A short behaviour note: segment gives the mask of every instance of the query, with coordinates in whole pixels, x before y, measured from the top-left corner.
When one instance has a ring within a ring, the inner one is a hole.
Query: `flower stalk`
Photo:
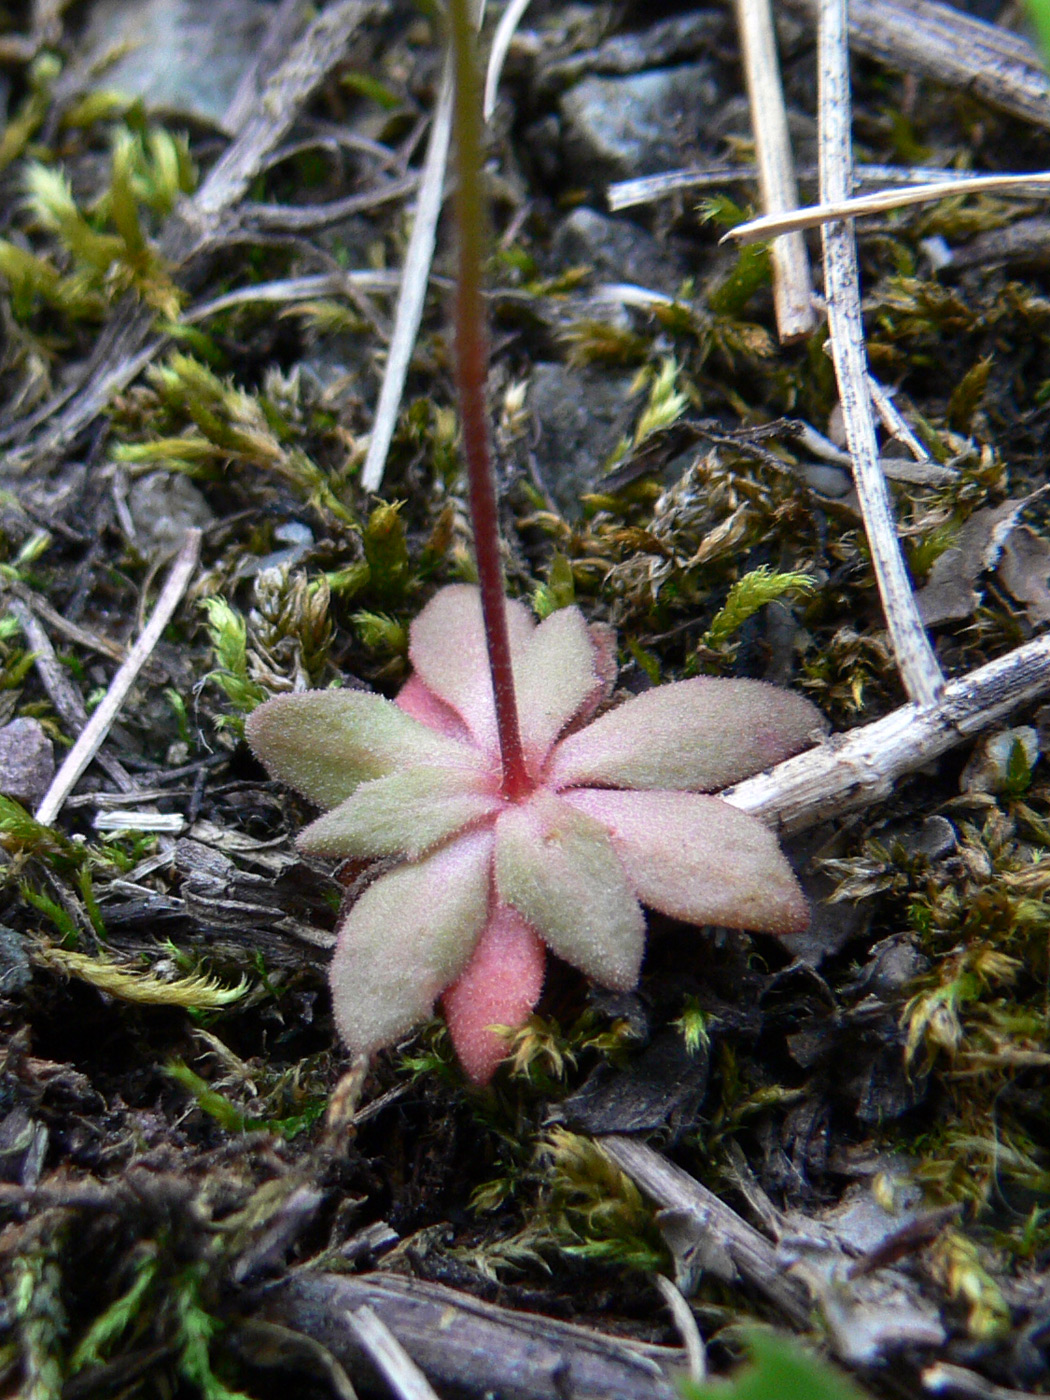
[[[487,225],[483,185],[481,111],[474,33],[469,0],[450,0],[449,13],[455,78],[453,116],[458,182],[454,202],[459,245],[455,314],[456,373],[481,602],[494,697],[501,760],[503,796],[513,802],[527,797],[532,788],[522,744],[511,657],[500,552],[498,511],[489,446],[485,392],[487,353],[482,274]]]
[[[394,699],[350,688],[273,696],[248,717],[245,736],[273,775],[295,787],[322,812],[297,838],[304,854],[360,861],[395,861],[343,907],[330,973],[336,1024],[351,1053],[364,1055],[393,1044],[432,1012],[439,998],[459,1060],[475,1085],[487,1084],[507,1051],[501,1028],[521,1027],[540,999],[548,950],[611,990],[636,987],[645,948],[644,904],[680,921],[789,934],[807,925],[806,899],[771,830],[711,794],[797,752],[821,731],[821,717],[806,699],[758,681],[694,677],[615,702],[615,639],[571,605],[537,623],[523,603],[505,598],[485,403],[487,352],[481,278],[487,226],[482,178],[480,109],[470,0],[449,0],[454,57],[459,269],[455,306],[456,370],[480,588],[457,583],[438,590],[408,629],[412,672]]]

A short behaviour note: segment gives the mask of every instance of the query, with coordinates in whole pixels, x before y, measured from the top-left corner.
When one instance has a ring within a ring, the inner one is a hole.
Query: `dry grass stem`
[[[928,0],[851,0],[848,16],[850,46],[855,52],[878,60],[899,71],[913,72],[969,94],[1038,127],[1050,128],[1050,81],[1043,61],[1031,43],[1005,27],[972,17],[953,6]],[[786,0],[785,8],[812,20],[817,15],[819,0]]]
[[[382,1270],[356,1275],[300,1270],[272,1291],[271,1316],[321,1338],[348,1368],[360,1353],[360,1343],[345,1323],[348,1316],[370,1307],[436,1385],[475,1395],[498,1393],[521,1400],[561,1400],[565,1393],[564,1376],[571,1373],[575,1395],[613,1400],[635,1400],[642,1394],[654,1400],[674,1400],[679,1392],[674,1380],[681,1363],[681,1349],[627,1340],[536,1313],[501,1307],[443,1285]]]
[[[1009,193],[1021,190],[1050,192],[1050,171],[1024,174],[976,176],[970,175],[933,182],[913,188],[898,188],[861,195],[845,195],[787,213],[766,215],[735,226],[722,239],[740,244],[781,237],[788,231],[817,227],[832,221],[886,212],[898,208],[941,200],[962,194]]]
[[[741,1278],[765,1297],[782,1316],[798,1327],[809,1325],[810,1307],[804,1286],[781,1268],[774,1245],[702,1184],[641,1141],[615,1135],[598,1139],[603,1152],[669,1215],[677,1216],[685,1227],[709,1240],[702,1264],[704,1273],[730,1284]]]
[[[1007,717],[1014,710],[1050,690],[1050,638],[1037,639],[960,678],[948,681],[935,703],[928,705],[912,702],[867,725],[853,729],[722,793],[725,800],[785,831],[804,829],[823,819],[866,807],[888,796],[899,779]]]
[[[381,205],[410,195],[417,189],[419,181],[414,172],[405,176],[380,181],[364,192],[321,204],[290,205],[257,203],[244,203],[238,209],[238,225],[242,230],[257,229],[261,231],[306,233],[330,227],[356,215],[374,210]]]
[[[951,468],[937,468],[928,451],[910,427],[897,407],[892,397],[873,375],[868,374],[868,386],[872,402],[885,430],[898,441],[902,443],[918,462],[941,471],[948,471],[953,476],[958,474]]]
[[[852,223],[836,222],[823,226],[825,288],[832,352],[854,475],[887,624],[904,687],[912,700],[923,706],[935,704],[944,681],[919,616],[897,537],[886,479],[879,468],[863,334],[855,238]],[[822,0],[819,40],[819,124],[822,197],[827,204],[841,201],[852,186],[851,111],[844,0]]]
[[[370,1359],[382,1375],[398,1400],[438,1400],[437,1395],[420,1369],[411,1358],[389,1328],[367,1304],[353,1312],[347,1312],[346,1321]]]
[[[293,44],[303,18],[304,5],[301,0],[280,0],[269,19],[265,34],[253,61],[243,75],[222,119],[222,129],[233,137],[241,131],[262,100],[268,79],[279,66],[283,55]]]
[[[153,651],[182,598],[198,562],[201,539],[200,530],[189,530],[145,629],[130,650],[125,661],[114,676],[107,692],[65,759],[35,813],[37,821],[44,825],[51,825],[68,795],[99,749],[138,675]]]
[[[188,325],[197,324],[213,316],[242,305],[260,304],[289,305],[318,298],[342,296],[360,291],[388,292],[395,289],[399,280],[396,273],[380,270],[355,271],[310,275],[255,284],[219,296],[190,308],[181,315],[180,324]]]
[[[661,1274],[653,1274],[653,1282],[660,1293],[673,1319],[676,1328],[682,1340],[687,1360],[687,1375],[694,1384],[702,1384],[707,1378],[707,1366],[706,1349],[693,1312],[685,1296],[672,1280]]]
[[[758,162],[762,204],[767,216],[790,213],[798,207],[798,194],[780,72],[770,0],[736,0],[736,14]],[[818,322],[812,303],[812,276],[805,242],[799,233],[789,233],[775,239],[771,247],[774,304],[779,338],[784,343],[809,335]]]
[[[67,640],[121,664],[126,659],[126,648],[108,638],[65,619],[38,594],[18,584],[13,583],[9,586],[13,595],[44,623]]]
[[[392,337],[361,480],[365,490],[375,492],[381,484],[403,394],[404,386],[422,317],[436,241],[437,226],[443,198],[451,135],[452,107],[452,60],[447,55],[419,186],[413,226],[403,269]]]
[[[617,182],[609,186],[606,192],[608,207],[614,212],[654,201],[684,190],[717,188],[728,184],[757,182],[759,175],[758,167],[753,165],[723,165],[673,170]],[[911,187],[919,185],[984,178],[941,167],[912,167],[878,164],[857,164],[854,169],[854,181],[857,186]],[[819,181],[819,167],[810,165],[796,167],[796,176],[799,184],[816,186]],[[1045,191],[1040,187],[1020,184],[1014,192],[1018,197],[1045,198]]]
[[[34,666],[51,703],[69,732],[78,737],[88,724],[88,717],[79,693],[70,680],[66,669],[59,660],[47,632],[34,611],[23,599],[15,597],[8,600],[8,610],[17,621],[34,655]],[[134,780],[119,761],[110,755],[99,754],[99,763],[123,794],[135,790]]]
[[[501,17],[494,34],[486,72],[483,103],[483,117],[486,122],[490,121],[496,105],[499,81],[507,54],[514,35],[529,5],[531,0],[511,0]]]

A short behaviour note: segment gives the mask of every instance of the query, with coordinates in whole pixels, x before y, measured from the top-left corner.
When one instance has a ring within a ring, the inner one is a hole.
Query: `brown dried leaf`
[[[1014,598],[1025,605],[1028,619],[1033,624],[1050,622],[1050,542],[1024,524],[1013,529],[1003,546],[998,572],[1000,579]]]
[[[938,557],[930,571],[926,586],[917,593],[916,598],[922,620],[928,626],[970,617],[979,605],[982,596],[976,585],[980,576],[994,566],[1021,511],[1032,497],[1007,500],[998,506],[978,510],[962,525],[952,545]]]

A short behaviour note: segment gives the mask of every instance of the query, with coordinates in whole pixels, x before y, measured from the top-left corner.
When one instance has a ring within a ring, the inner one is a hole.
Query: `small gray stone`
[[[583,80],[560,98],[565,160],[573,176],[590,184],[653,173],[690,163],[699,157],[698,137],[705,115],[717,100],[717,87],[707,64],[693,64],[613,78],[591,77]]]
[[[32,980],[32,964],[29,960],[29,954],[25,949],[25,940],[19,932],[5,924],[0,924],[0,997],[11,997],[23,988],[28,987]]]
[[[952,823],[946,818],[940,815],[931,815],[924,820],[918,830],[908,834],[904,839],[905,847],[909,854],[920,854],[932,861],[947,855],[954,850],[957,843],[957,833]]]
[[[552,252],[557,266],[564,268],[576,264],[589,264],[598,280],[636,284],[671,295],[675,294],[686,273],[684,262],[664,247],[645,229],[627,219],[608,217],[590,208],[581,206],[573,211],[560,226],[553,241]]]
[[[632,375],[549,364],[537,364],[530,384],[527,403],[540,428],[535,454],[539,472],[559,507],[569,517],[579,516],[579,496],[598,487],[601,470],[626,428]]]
[[[150,110],[161,110],[218,126],[256,52],[273,8],[257,0],[99,0],[91,7],[84,37],[82,64],[88,70],[119,48],[128,48],[93,81],[95,87],[121,91],[143,99]]]
[[[172,472],[153,472],[135,481],[128,494],[128,504],[139,547],[148,554],[170,552],[180,547],[188,528],[207,528],[216,518],[198,488],[184,474]]]
[[[844,470],[835,466],[814,463],[802,465],[801,472],[810,489],[824,496],[834,499],[842,499],[853,489],[852,477]]]
[[[1040,746],[1038,733],[1033,727],[1025,725],[996,732],[981,739],[960,775],[960,790],[965,793],[997,793],[1007,791],[1010,786],[1015,749],[1018,748],[1028,769],[1033,767],[1040,757]]]
[[[871,948],[869,959],[860,972],[855,983],[856,988],[885,1002],[891,1002],[898,998],[911,983],[929,969],[929,959],[920,951],[910,934],[893,934],[879,941]]]
[[[36,719],[19,718],[0,728],[0,792],[28,807],[34,807],[48,790],[55,771],[54,755],[52,742]]]
[[[32,981],[32,968],[23,936],[16,930],[5,924],[0,924],[0,996],[9,997],[24,989]]]

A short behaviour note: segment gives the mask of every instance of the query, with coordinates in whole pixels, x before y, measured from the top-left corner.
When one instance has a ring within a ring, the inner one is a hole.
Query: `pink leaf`
[[[560,732],[587,702],[596,699],[602,694],[602,683],[595,669],[595,651],[586,622],[577,607],[567,607],[553,613],[538,626],[528,639],[515,650],[514,667],[522,741],[531,771],[537,775]]]
[[[808,924],[808,905],[795,877],[772,832],[752,817],[717,798],[687,793],[578,789],[563,793],[564,801],[606,827],[641,902],[662,912],[696,924],[714,924],[780,934],[802,931]]]
[[[525,1022],[539,998],[543,985],[546,957],[543,944],[529,924],[511,907],[496,903],[464,972],[442,997],[442,1004],[455,1050],[468,1076],[479,1085],[487,1084],[508,1050],[505,1039],[491,1030],[492,1025],[516,1028]]]
[[[592,646],[594,671],[599,678],[599,686],[589,697],[576,716],[573,727],[578,729],[582,722],[587,722],[600,705],[610,699],[614,691],[618,675],[617,637],[615,629],[606,623],[592,622],[588,626]]]
[[[397,702],[425,722],[452,734],[447,712],[461,717],[478,743],[489,753],[497,753],[495,716],[478,590],[462,584],[439,591],[412,625],[410,654],[418,675],[403,690]],[[605,677],[596,670],[596,648],[582,614],[575,607],[558,610],[537,627],[521,603],[506,604],[522,742],[531,771],[538,774],[556,738],[585,704],[595,704],[604,692]]]
[[[426,685],[418,675],[412,673],[396,696],[395,702],[398,707],[430,728],[449,737],[467,743],[471,742],[470,732],[463,721],[453,709],[438,698]]]
[[[762,770],[807,747],[827,727],[813,704],[794,693],[757,681],[700,678],[657,687],[627,701],[564,739],[553,752],[548,782],[557,788],[591,785],[643,789],[716,790]]]
[[[453,585],[439,590],[416,618],[410,628],[410,657],[417,673],[431,693],[455,711],[467,725],[478,744],[494,756],[499,753],[491,679],[478,590],[470,585]],[[507,602],[507,615],[512,654],[531,633],[534,625],[529,612],[521,603]]]
[[[441,768],[421,764],[360,785],[349,798],[305,828],[296,841],[303,853],[357,860],[404,854],[411,861],[469,825],[499,811],[498,776],[459,768]]]
[[[541,788],[526,802],[505,811],[497,821],[495,868],[499,898],[516,908],[554,952],[605,986],[623,989],[636,984],[644,945],[645,920],[608,835],[602,825]]]
[[[342,1038],[353,1054],[368,1053],[390,1044],[430,1014],[437,996],[460,975],[488,918],[493,837],[490,830],[465,835],[420,862],[402,865],[369,885],[342,922],[330,972],[335,1017]]]
[[[480,756],[472,749],[440,735],[403,712],[390,701],[362,690],[311,691],[275,697],[256,709],[246,720],[245,734],[253,750],[273,776],[295,788],[315,804],[327,809],[343,801],[363,782],[383,776],[400,767],[423,763],[482,768]]]

